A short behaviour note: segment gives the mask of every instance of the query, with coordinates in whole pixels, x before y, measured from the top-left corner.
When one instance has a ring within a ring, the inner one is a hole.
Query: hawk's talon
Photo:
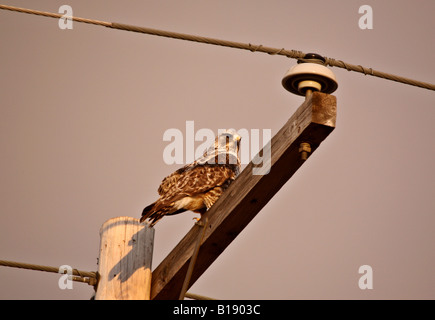
[[[203,226],[203,224],[201,220],[201,217],[197,218],[199,217],[195,217],[191,220],[196,220],[195,224],[199,226]]]

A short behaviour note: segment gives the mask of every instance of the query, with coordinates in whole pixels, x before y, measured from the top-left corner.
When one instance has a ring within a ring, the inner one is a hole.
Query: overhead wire
[[[58,267],[47,266],[34,264],[11,261],[5,260],[0,260],[0,266],[24,269],[30,270],[47,272],[52,273],[59,273],[68,274],[67,270],[63,270],[63,272],[60,272],[60,268]],[[74,281],[86,283],[95,287],[97,286],[98,282],[98,276],[97,272],[91,272],[72,269],[72,273],[71,278]],[[187,292],[185,294],[186,298],[197,300],[216,300],[216,299],[205,296]]]
[[[69,19],[73,21],[102,26],[115,29],[146,34],[202,43],[227,47],[265,53],[272,55],[280,55],[295,59],[304,59],[306,54],[300,51],[274,48],[261,45],[254,45],[250,43],[244,43],[193,35],[156,29],[136,26],[120,23],[112,22],[108,22],[71,16],[67,16],[63,14],[53,13],[4,5],[0,5],[0,9],[42,16],[60,19]],[[397,82],[422,88],[435,91],[435,84],[415,80],[361,66],[348,63],[341,60],[325,57],[324,65],[341,68],[352,71]]]
[[[26,263],[3,260],[0,260],[0,266],[2,266],[32,270],[48,272],[53,273],[60,273],[60,268],[56,267],[46,266]],[[88,283],[90,285],[96,285],[97,281],[97,273],[93,272],[81,271],[76,269],[72,269],[71,275],[73,281]],[[66,274],[67,270],[62,273]]]

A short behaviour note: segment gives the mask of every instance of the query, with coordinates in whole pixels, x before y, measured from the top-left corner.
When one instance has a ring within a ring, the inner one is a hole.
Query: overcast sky
[[[193,121],[195,132],[203,128],[214,131],[229,128],[277,132],[303,101],[302,97],[287,92],[280,83],[284,74],[297,61],[283,57],[164,38],[75,23],[72,30],[61,30],[56,19],[0,10],[0,151],[0,259],[52,266],[70,265],[80,270],[97,271],[100,226],[110,218],[120,216],[139,217],[143,208],[157,199],[157,189],[162,179],[182,165],[166,165],[162,154],[168,142],[162,138],[167,129],[177,129],[186,134],[186,121]],[[435,92],[331,67],[338,80],[336,129],[191,288],[190,292],[221,299],[435,299],[435,285],[435,143]],[[64,4],[70,5],[75,16],[129,24],[267,46],[319,53],[325,56],[426,82],[435,83],[434,0],[335,1],[173,1],[44,0],[38,1],[2,0],[2,4],[55,12]],[[73,290],[61,290],[57,284],[60,275],[0,267],[0,299],[89,299],[94,290],[86,284],[74,283]],[[162,219],[156,226],[153,265],[154,269],[190,229],[197,215],[191,212]],[[370,265],[373,271],[373,289],[361,290],[358,285],[361,265]],[[362,15],[358,11],[365,4],[373,8],[373,29],[360,29],[358,22]]]

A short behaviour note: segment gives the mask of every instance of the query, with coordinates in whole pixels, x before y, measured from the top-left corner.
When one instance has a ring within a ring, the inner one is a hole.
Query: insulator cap
[[[298,61],[298,64],[289,69],[282,80],[282,84],[286,90],[298,95],[305,96],[305,92],[309,89],[313,91],[318,91],[329,94],[334,92],[339,87],[334,73],[327,67],[318,63],[305,62],[310,59],[324,62],[325,60],[322,56],[310,53],[305,55],[304,60],[306,61]]]
[[[304,56],[303,60],[316,60],[323,63],[323,65],[326,61],[326,59],[322,56],[318,54],[314,53],[308,53]],[[303,63],[308,61],[306,61],[298,60],[297,62],[298,64]]]

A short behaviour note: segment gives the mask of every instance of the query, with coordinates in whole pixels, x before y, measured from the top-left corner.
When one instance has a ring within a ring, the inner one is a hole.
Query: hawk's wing
[[[158,190],[159,194],[166,200],[171,201],[176,201],[176,198],[181,198],[185,196],[193,196],[207,191],[215,187],[224,185],[228,182],[235,179],[236,175],[233,168],[230,166],[214,165],[204,164],[206,165],[187,166],[176,171],[172,174],[166,177],[162,182]]]
[[[212,205],[233,180],[236,178],[236,172],[232,166],[212,165],[208,164],[204,165],[187,166],[177,171],[165,178],[159,188],[160,198],[154,203],[145,208],[142,214],[141,222],[148,218],[151,219],[153,225],[165,215],[170,215],[179,213],[188,210],[199,212]],[[183,203],[184,199],[190,199],[197,198],[202,199],[195,208],[189,207],[187,210]]]

